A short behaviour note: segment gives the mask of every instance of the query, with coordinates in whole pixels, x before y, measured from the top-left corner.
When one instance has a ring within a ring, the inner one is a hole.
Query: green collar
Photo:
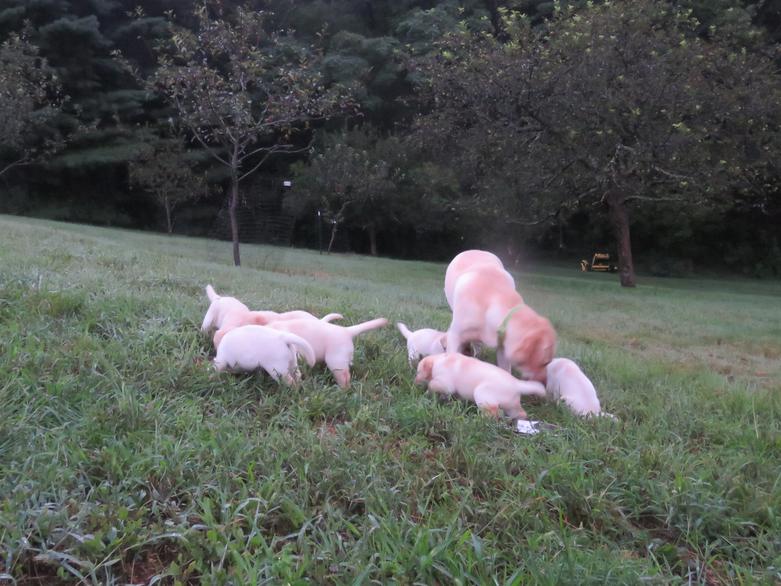
[[[511,308],[504,318],[499,327],[497,331],[498,342],[497,346],[497,350],[502,350],[504,345],[505,335],[506,337],[506,331],[509,321],[514,314],[524,306],[523,304],[520,304],[512,308]]]

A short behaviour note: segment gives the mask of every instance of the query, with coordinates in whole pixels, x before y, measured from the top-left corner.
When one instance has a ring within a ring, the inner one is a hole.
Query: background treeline
[[[638,265],[657,273],[685,273],[693,267],[727,268],[755,275],[781,275],[779,180],[777,170],[778,43],[781,38],[781,0],[687,0],[592,3],[527,0],[254,0],[240,5],[266,11],[262,26],[306,49],[324,87],[341,87],[351,96],[350,105],[310,119],[287,143],[295,148],[271,152],[239,186],[238,219],[241,241],[273,241],[341,250],[415,258],[443,259],[462,246],[485,245],[510,256],[523,249],[575,260],[597,248],[621,252],[620,224],[625,222]],[[5,140],[0,151],[0,211],[103,224],[229,238],[230,169],[216,162],[180,118],[182,113],[149,80],[160,74],[162,44],[170,35],[171,25],[199,32],[198,3],[155,0],[1,0],[0,35],[10,56],[9,42],[19,34],[37,49],[33,60],[52,71],[47,100],[58,107],[25,127],[20,141]],[[240,2],[211,2],[208,16],[232,21]],[[22,119],[9,95],[2,118],[5,127]]]

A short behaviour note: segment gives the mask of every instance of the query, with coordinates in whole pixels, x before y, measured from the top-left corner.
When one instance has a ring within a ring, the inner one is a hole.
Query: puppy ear
[[[441,345],[444,350],[447,350],[447,333],[446,333],[441,336],[439,341]]]
[[[513,360],[514,364],[527,366],[526,367],[539,370],[549,363],[555,355],[556,343],[555,333],[548,323],[548,327],[542,326],[536,327],[525,334],[518,347],[513,354]]]
[[[419,363],[417,369],[417,373],[416,380],[423,381],[430,381],[432,377],[433,363],[433,359],[430,357],[424,357]]]
[[[549,321],[545,320],[545,322],[538,328],[537,332],[536,345],[534,349],[534,359],[537,365],[546,365],[554,358],[556,350],[556,338],[555,331]]]
[[[539,329],[535,328],[527,330],[521,339],[518,345],[512,353],[512,361],[514,365],[519,366],[523,365],[528,366],[535,364],[537,359],[535,355],[537,353],[540,335]]]
[[[267,325],[269,321],[266,317],[259,313],[253,312],[251,320],[253,324],[263,326]]]

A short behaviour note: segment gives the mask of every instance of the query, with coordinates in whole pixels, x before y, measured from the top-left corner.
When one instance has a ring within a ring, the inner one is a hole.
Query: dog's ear
[[[430,381],[432,377],[433,363],[433,357],[425,357],[418,364],[416,377],[415,379],[416,383],[426,382]]]
[[[253,324],[263,326],[267,325],[269,321],[264,315],[258,312],[251,312],[251,320]]]
[[[523,337],[517,348],[512,352],[512,361],[513,365],[531,373],[535,379],[539,380],[544,374],[546,365],[554,358],[556,346],[556,339],[555,332],[546,319],[546,323],[529,330]]]
[[[433,358],[428,358],[428,357],[424,359],[423,370],[426,380],[430,380],[432,378],[433,364]]]
[[[447,350],[447,333],[446,333],[441,336],[439,341],[443,349],[443,350]]]

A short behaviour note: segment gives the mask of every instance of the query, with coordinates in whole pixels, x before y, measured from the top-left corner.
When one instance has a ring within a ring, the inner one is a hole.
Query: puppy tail
[[[214,317],[215,319],[214,311],[211,304],[205,315],[201,327],[201,332],[208,332],[214,325]]]
[[[545,386],[538,382],[534,381],[519,380],[517,387],[518,390],[521,395],[534,395],[542,397],[546,397],[546,390]]]
[[[372,320],[363,323],[350,326],[346,328],[350,334],[353,338],[362,333],[385,326],[389,322],[384,318],[380,318]]]
[[[213,287],[209,284],[205,288],[207,296],[210,302],[214,301],[220,297],[215,291]]]
[[[343,315],[342,315],[338,313],[330,313],[322,317],[320,321],[325,322],[330,322],[343,319]]]
[[[409,337],[412,333],[405,324],[401,322],[397,322],[396,325],[399,330],[405,338],[405,339],[409,339]]]
[[[308,365],[313,367],[316,362],[316,358],[315,353],[311,345],[303,338],[292,333],[280,331],[282,338],[288,345],[293,346],[303,355]]]

